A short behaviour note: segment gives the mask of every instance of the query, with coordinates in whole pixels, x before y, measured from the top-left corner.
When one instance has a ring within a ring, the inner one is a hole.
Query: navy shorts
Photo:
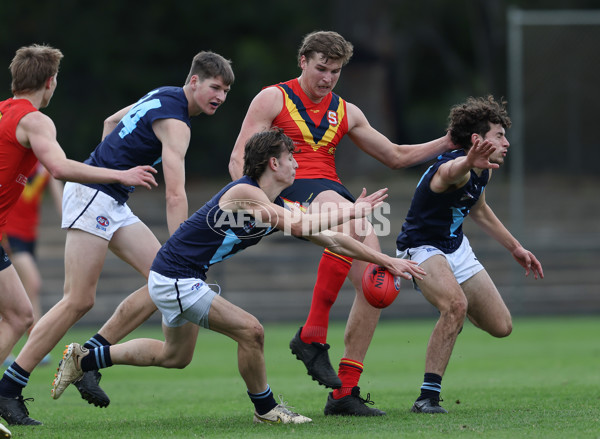
[[[20,252],[24,252],[29,253],[33,256],[35,256],[35,252],[36,242],[35,240],[30,241],[28,240],[23,240],[19,238],[13,236],[7,235],[8,240],[12,254],[15,254]]]
[[[10,260],[7,254],[2,246],[0,246],[0,271],[1,271],[12,265]]]
[[[290,201],[299,203],[305,207],[311,204],[319,193],[330,190],[331,190],[339,194],[351,202],[355,202],[356,200],[354,196],[340,183],[327,179],[296,179],[292,185],[284,190],[280,195],[283,198]]]

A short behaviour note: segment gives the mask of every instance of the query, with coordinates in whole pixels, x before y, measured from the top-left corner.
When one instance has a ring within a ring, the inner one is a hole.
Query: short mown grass
[[[31,416],[44,422],[42,427],[10,426],[14,438],[161,438],[322,437],[401,438],[464,437],[506,438],[534,437],[545,438],[600,438],[600,317],[515,318],[513,335],[504,339],[495,339],[467,323],[460,336],[443,382],[443,406],[451,412],[446,415],[413,414],[409,411],[422,383],[425,347],[435,320],[381,321],[366,360],[360,384],[363,397],[368,393],[378,408],[387,411],[387,416],[379,418],[354,418],[324,417],[323,410],[328,391],[307,376],[303,365],[291,355],[288,344],[299,325],[265,324],[267,372],[272,389],[299,412],[314,419],[310,425],[252,425],[252,407],[237,369],[235,342],[207,330],[201,331],[192,364],[183,370],[118,366],[103,370],[102,386],[113,400],[108,408],[101,409],[88,405],[71,386],[58,401],[51,400],[50,391],[55,365],[36,369],[24,394],[36,400],[28,405]],[[343,323],[331,325],[329,336],[331,362],[336,365],[343,352]],[[97,328],[78,328],[70,331],[52,354],[57,364],[63,345],[73,341],[84,342]],[[149,326],[134,332],[135,337],[162,338],[160,327]]]

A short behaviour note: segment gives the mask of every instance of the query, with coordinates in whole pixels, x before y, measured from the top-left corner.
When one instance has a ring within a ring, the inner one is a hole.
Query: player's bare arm
[[[379,161],[392,169],[399,169],[415,165],[426,161],[454,147],[448,134],[438,139],[425,143],[410,145],[399,145],[392,142],[384,135],[371,126],[363,112],[355,105],[347,102],[347,107],[349,127],[348,136],[359,148]]]
[[[533,253],[523,247],[519,241],[508,231],[496,216],[490,207],[484,202],[475,212],[471,211],[470,215],[475,222],[492,237],[506,248],[517,262],[525,269],[525,274],[527,277],[531,271],[535,279],[544,278],[543,270],[542,266]]]
[[[272,202],[278,194],[278,190],[274,190],[271,194],[266,193],[260,188],[245,184],[240,184],[233,187],[223,194],[219,202],[219,207],[225,211],[235,212],[244,211],[262,223],[281,230],[287,231],[294,236],[303,236],[303,225],[304,215],[298,210],[292,212]],[[308,214],[306,220],[318,215],[310,216]]]
[[[37,157],[54,178],[65,181],[70,181],[84,183],[119,183],[129,186],[142,186],[150,189],[157,184],[153,175],[157,171],[150,166],[140,166],[123,171],[91,166],[72,160],[68,159],[56,139],[56,127],[49,117],[39,112],[32,112],[23,117],[18,125],[17,134],[20,143],[32,149]]]
[[[254,133],[265,131],[271,128],[273,121],[280,112],[283,106],[283,98],[280,90],[275,87],[270,87],[263,90],[254,98],[249,107],[243,122],[237,139],[231,154],[229,165],[229,170],[232,180],[237,180],[243,176],[243,167],[244,149],[247,141]]]
[[[457,189],[465,185],[470,180],[470,171],[475,168],[480,169],[496,169],[500,165],[489,162],[489,159],[495,148],[491,142],[477,137],[474,143],[465,156],[455,158],[441,165],[433,177],[430,184],[431,190],[437,193],[441,193],[449,189]]]
[[[521,244],[508,230],[497,217],[491,208],[485,201],[485,191],[477,202],[472,208],[469,215],[478,226],[508,250],[516,261],[525,269],[526,276],[533,272],[535,279],[544,277],[541,263],[537,259],[532,253],[524,248]]]
[[[262,223],[266,223],[281,230],[288,231],[294,236],[307,236],[324,231],[350,220],[359,218],[370,213],[375,207],[379,206],[387,196],[387,189],[381,189],[366,197],[365,189],[355,204],[351,208],[328,210],[322,213],[305,214],[297,210],[291,211],[273,203],[271,199],[278,195],[279,190],[274,190],[278,193],[270,196],[261,189],[251,185],[241,184],[233,187],[222,196],[219,203],[221,209],[233,212],[243,210],[247,212]]]
[[[501,222],[487,203],[485,196],[486,192],[484,190],[476,204],[470,209],[469,216],[482,230],[497,241],[504,247],[512,253],[520,244]]]
[[[311,242],[329,249],[337,254],[343,255],[355,259],[374,263],[385,267],[391,274],[402,277],[409,280],[413,277],[420,280],[426,275],[425,270],[419,266],[417,262],[409,260],[394,258],[379,252],[371,248],[343,233],[326,231],[326,233],[321,233],[307,237]]]
[[[64,187],[63,182],[52,177],[50,177],[48,184],[48,190],[51,195],[52,200],[55,206],[56,212],[60,215],[62,212],[62,199],[63,191]],[[44,167],[45,172],[49,172],[45,169]]]
[[[122,109],[105,119],[103,125],[102,140],[115,129],[118,124],[133,106],[133,104],[129,106]]]
[[[174,233],[181,223],[187,219],[189,215],[188,201],[185,186],[185,157],[191,137],[191,132],[189,126],[182,121],[175,119],[161,119],[153,123],[153,129],[157,137],[162,142],[162,162],[165,184],[166,208],[166,213],[168,229],[170,234]]]

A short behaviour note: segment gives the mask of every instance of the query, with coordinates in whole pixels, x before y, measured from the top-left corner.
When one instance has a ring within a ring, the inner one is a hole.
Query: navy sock
[[[277,406],[277,404],[275,400],[272,392],[269,386],[267,384],[267,389],[263,392],[257,394],[253,394],[248,391],[248,394],[255,407],[256,412],[260,415],[263,415],[267,413]]]
[[[92,349],[104,346],[110,346],[111,344],[104,338],[98,333],[97,333],[86,342],[83,346],[87,348],[88,349]]]
[[[442,377],[440,375],[431,373],[424,373],[424,381],[421,387],[421,394],[417,400],[422,400],[428,398],[438,400],[440,399]]]
[[[0,380],[0,395],[9,398],[14,398],[22,394],[22,390],[28,383],[30,373],[21,368],[15,361],[7,369]]]
[[[103,368],[109,367],[113,365],[110,354],[110,346],[104,346],[94,349],[90,349],[89,354],[82,358],[81,363],[81,368],[84,372],[92,370],[97,370]]]

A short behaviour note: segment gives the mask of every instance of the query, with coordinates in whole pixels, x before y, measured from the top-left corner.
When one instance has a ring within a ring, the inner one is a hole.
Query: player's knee
[[[16,309],[10,311],[2,310],[1,316],[1,320],[5,321],[12,329],[15,333],[23,335],[30,329],[34,322],[34,314],[31,306],[28,302],[27,305],[24,305]]]
[[[497,325],[491,333],[494,337],[501,338],[509,336],[512,332],[512,321],[509,317],[508,319],[504,321]]]
[[[32,309],[23,314],[20,318],[13,322],[16,326],[15,331],[21,334],[26,333],[32,326],[34,322],[34,315]]]
[[[189,354],[191,355],[180,355],[175,357],[171,357],[169,362],[163,364],[164,367],[169,368],[179,369],[183,369],[188,366],[191,362],[193,358],[193,354]]]
[[[463,322],[466,317],[468,308],[468,303],[465,297],[458,297],[452,300],[451,300],[447,308],[446,313],[454,319],[459,322]]]
[[[34,323],[34,316],[33,312],[29,313],[26,313],[28,314],[24,317],[23,326],[23,332],[24,332],[30,329]]]
[[[454,328],[457,336],[461,332],[467,313],[468,304],[467,304],[466,300],[457,299],[450,302],[444,307],[438,308],[440,312],[440,321],[443,321],[448,328]]]
[[[264,328],[257,319],[253,317],[249,322],[244,332],[244,338],[243,342],[250,347],[257,349],[263,349],[264,343]]]
[[[94,296],[90,297],[81,297],[76,300],[70,298],[66,300],[66,305],[71,311],[73,313],[79,316],[82,316],[92,309],[95,301]]]
[[[95,302],[93,298],[91,299],[84,300],[82,301],[77,303],[77,308],[76,308],[79,313],[83,315],[92,309]]]

